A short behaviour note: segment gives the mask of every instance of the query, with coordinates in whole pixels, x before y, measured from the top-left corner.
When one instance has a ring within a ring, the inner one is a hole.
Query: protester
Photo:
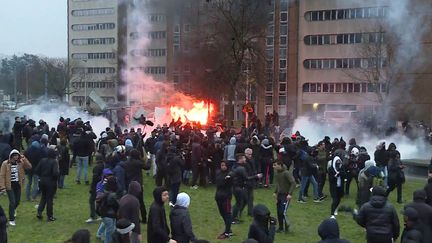
[[[74,142],[73,146],[77,161],[77,166],[76,183],[79,184],[81,183],[81,175],[83,172],[85,182],[87,185],[89,184],[88,175],[89,156],[91,155],[92,151],[92,142],[86,134],[84,130],[81,128],[79,128],[78,131],[80,134],[79,138]]]
[[[277,208],[277,216],[279,224],[279,228],[278,228],[277,232],[288,232],[290,225],[289,218],[288,220],[287,210],[292,197],[293,192],[295,187],[295,182],[294,178],[292,174],[292,167],[287,170],[286,166],[281,162],[278,161],[273,167],[276,172],[276,186],[274,194],[276,198],[277,202],[276,206]]]
[[[121,218],[117,221],[116,226],[116,230],[113,235],[112,238],[112,242],[115,243],[129,243],[134,242],[131,240],[132,236],[131,238],[132,231],[140,225],[136,226],[135,224],[124,218]]]
[[[85,229],[80,229],[73,234],[71,238],[64,242],[67,243],[90,243],[90,234],[89,230]]]
[[[249,239],[253,239],[261,243],[273,243],[275,238],[275,228],[277,223],[275,218],[270,216],[270,212],[267,207],[261,204],[255,206],[253,211],[254,215],[254,219],[252,223],[249,228],[248,237]]]
[[[64,139],[60,139],[60,143],[57,147],[58,154],[59,170],[58,188],[62,189],[65,185],[64,183],[65,179],[65,176],[69,174],[70,158],[69,149],[67,146],[67,141]]]
[[[27,170],[26,172],[28,181],[27,180],[26,192],[26,196],[28,201],[35,201],[36,198],[39,191],[39,177],[34,172],[34,168],[36,168],[42,158],[46,157],[46,155],[42,149],[39,141],[33,141],[29,147],[28,147],[24,153],[24,155],[29,161],[32,165],[32,169]]]
[[[337,214],[337,209],[339,205],[344,194],[343,190],[344,188],[344,181],[342,168],[343,164],[341,158],[338,156],[334,156],[333,160],[329,161],[328,170],[329,180],[330,194],[332,198],[331,211],[330,213],[334,218]]]
[[[423,233],[418,218],[419,220],[419,213],[413,208],[406,208],[403,213],[404,217],[404,225],[405,225],[401,238],[401,243],[420,243],[425,242],[423,238]],[[429,242],[431,241],[426,241]]]
[[[89,200],[90,214],[90,218],[85,221],[87,223],[91,223],[95,221],[101,220],[101,218],[97,217],[95,205],[96,201],[97,191],[97,185],[101,180],[101,178],[103,182],[104,177],[108,176],[109,172],[112,176],[112,171],[108,169],[105,172],[104,167],[104,163],[102,154],[98,153],[96,153],[95,157],[96,161],[96,165],[93,168],[92,173],[92,179],[89,192]]]
[[[37,218],[42,220],[42,213],[46,204],[47,210],[47,221],[55,221],[56,219],[53,215],[53,205],[54,195],[56,191],[59,174],[59,167],[57,159],[57,152],[52,149],[48,149],[47,154],[47,158],[43,158],[34,170],[34,172],[40,179],[39,184],[42,195],[38,206],[37,213]]]
[[[0,206],[0,242],[5,243],[9,242],[8,241],[7,232],[6,228],[7,226],[7,218],[3,209],[1,205]]]
[[[188,194],[183,192],[178,194],[175,207],[171,210],[170,217],[170,221],[172,234],[172,238],[179,243],[185,243],[196,242],[196,238],[193,232],[191,219],[189,213],[188,208],[190,204],[190,198]]]
[[[426,195],[425,191],[423,189],[414,191],[413,196],[413,202],[409,203],[410,204],[405,205],[404,209],[413,208],[419,213],[418,216],[418,223],[421,227],[423,236],[423,240],[428,240],[424,242],[432,242],[432,207],[425,203]]]
[[[25,170],[28,170],[32,168],[32,166],[25,156],[21,155],[18,150],[15,149],[10,152],[9,159],[4,161],[3,162],[0,169],[0,192],[6,191],[9,201],[9,225],[16,226],[15,218],[16,216],[16,209],[20,203],[21,193],[21,189],[24,184],[25,178]]]
[[[220,171],[216,178],[216,189],[215,198],[218,208],[220,214],[223,220],[225,225],[225,229],[223,233],[218,236],[218,239],[225,239],[229,238],[232,234],[231,228],[232,218],[231,206],[232,190],[232,178],[229,174],[227,163],[223,161],[220,165]]]
[[[150,207],[148,219],[147,230],[147,243],[158,243],[162,242],[173,243],[178,243],[169,237],[170,231],[167,224],[164,203],[167,203],[169,200],[169,195],[168,190],[163,187],[156,187],[153,192],[154,201]]]
[[[380,185],[379,181],[383,179],[384,175],[384,173],[379,168],[375,166],[375,162],[371,160],[369,160],[365,162],[365,167],[359,171],[359,187],[356,202],[359,207],[363,206],[362,205],[370,200],[371,189],[372,187]]]
[[[376,166],[377,166],[383,171],[384,175],[384,187],[387,188],[388,186],[388,172],[387,168],[389,157],[388,158],[388,153],[386,149],[386,145],[384,141],[382,141],[376,146],[376,150],[374,154],[374,161],[376,162]]]
[[[182,167],[183,169],[185,163],[183,159],[177,153],[175,147],[171,146],[168,150],[168,152],[166,160],[166,165],[169,185],[170,199],[171,199],[170,206],[174,206],[176,203],[178,192],[179,194],[180,187],[182,180]]]
[[[253,209],[254,193],[254,189],[256,185],[257,180],[248,180],[246,184],[246,188],[247,194],[246,192],[247,200],[247,208],[248,216],[253,216]],[[246,148],[244,152],[245,154],[247,164],[246,168],[247,170],[248,176],[253,176],[257,174],[258,172],[255,166],[255,162],[253,156],[253,152],[251,148]]]
[[[330,218],[322,221],[318,228],[318,233],[321,239],[322,240],[317,243],[349,243],[349,241],[348,240],[340,239],[339,226],[336,220],[337,219]]]
[[[118,218],[124,218],[128,220],[137,226],[132,231],[130,238],[130,243],[136,243],[141,242],[141,230],[139,226],[140,224],[140,204],[138,199],[140,195],[142,195],[141,189],[141,185],[136,181],[132,181],[129,185],[128,189],[128,193],[121,198],[119,202]]]
[[[403,171],[404,165],[401,163],[399,150],[398,152],[396,149],[396,145],[394,143],[390,143],[387,151],[388,153],[389,160],[388,165],[388,182],[387,197],[390,193],[390,192],[397,188],[397,203],[401,204],[402,202],[402,185],[405,181],[405,176]]]
[[[96,234],[96,238],[103,239],[103,243],[110,243],[113,234],[115,230],[116,219],[119,206],[117,199],[117,193],[116,195],[117,187],[117,182],[115,177],[112,176],[107,179],[103,189],[103,194],[96,199],[97,203],[96,210],[98,214],[102,217],[102,221],[98,229]]]
[[[386,195],[385,189],[379,186],[375,186],[372,191],[372,196],[369,202],[364,204],[360,209],[358,213],[355,210],[354,214],[354,218],[358,224],[366,229],[366,238],[368,243],[389,243],[396,242],[397,238],[399,237],[400,229],[399,219],[395,209],[387,200]]]

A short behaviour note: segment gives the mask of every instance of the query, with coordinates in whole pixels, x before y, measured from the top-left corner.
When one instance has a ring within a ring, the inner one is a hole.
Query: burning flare
[[[170,111],[171,117],[175,120],[179,119],[183,122],[181,123],[191,122],[195,122],[199,123],[203,125],[207,124],[208,120],[208,116],[212,113],[214,109],[213,104],[206,103],[203,101],[199,101],[201,102],[195,102],[194,101],[193,106],[190,110],[186,110],[185,108],[176,106],[172,106],[170,107]]]

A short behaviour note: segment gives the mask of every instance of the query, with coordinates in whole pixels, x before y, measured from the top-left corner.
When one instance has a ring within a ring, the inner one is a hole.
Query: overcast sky
[[[67,0],[0,0],[0,54],[10,55],[27,53],[34,54],[39,54],[51,57],[67,57]]]

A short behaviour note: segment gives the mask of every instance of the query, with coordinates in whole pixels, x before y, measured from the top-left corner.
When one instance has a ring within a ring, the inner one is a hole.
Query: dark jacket
[[[126,191],[126,179],[125,166],[125,162],[121,161],[116,164],[116,165],[112,170],[113,173],[117,180],[118,189],[118,193],[122,194],[123,193]]]
[[[349,241],[345,240],[339,238],[339,227],[337,221],[334,219],[326,219],[319,225],[318,229],[318,233],[322,240],[317,243],[349,243]]]
[[[89,137],[85,135],[81,135],[80,137],[76,139],[76,140],[73,144],[73,148],[75,155],[81,157],[85,157],[90,156],[93,151],[93,143]]]
[[[424,189],[426,193],[426,203],[431,206],[432,206],[432,178],[431,178],[427,180],[429,181],[428,182],[425,186]]]
[[[184,160],[174,153],[168,153],[166,163],[169,182],[171,184],[181,183],[182,179],[182,168],[183,168],[185,164]]]
[[[135,227],[132,231],[138,234],[141,234],[139,216],[140,218],[140,206],[138,198],[139,198],[141,191],[141,186],[138,182],[134,181],[132,181],[129,185],[128,192],[129,193],[125,195],[119,200],[118,218],[124,218],[135,224],[138,227]]]
[[[56,159],[56,153],[54,150],[50,149],[49,151],[48,149],[48,157],[42,159],[34,170],[34,173],[40,177],[40,183],[44,183],[51,184],[54,186],[57,184],[57,180],[59,176],[59,169],[58,162]]]
[[[178,242],[179,243],[188,243],[192,241],[192,242],[196,240],[195,236],[192,230],[192,224],[190,216],[188,211],[187,208],[176,205],[170,214],[170,221],[172,234],[172,238]]]
[[[260,243],[273,243],[275,236],[275,227],[276,226],[272,225],[268,227],[269,222],[269,218],[270,212],[266,206],[262,205],[258,205],[254,207],[253,211],[253,215],[254,219],[252,223],[249,228],[248,237],[248,239],[254,239]]]
[[[405,227],[402,233],[401,242],[402,243],[422,243],[431,242],[430,240],[426,241],[423,238],[422,229],[421,231],[420,226],[418,222],[414,224],[416,225],[409,228],[407,227]]]
[[[165,210],[162,199],[162,193],[167,190],[162,187],[156,187],[153,192],[154,201],[150,207],[148,218],[147,227],[147,243],[165,243],[170,239],[169,235],[170,231],[167,224]]]
[[[227,178],[228,174],[229,176],[229,172],[228,170],[224,172],[222,170],[216,177],[216,187],[215,200],[220,201],[226,200],[227,199],[231,199],[233,191],[232,190],[232,177]]]
[[[123,163],[126,176],[126,185],[129,185],[131,181],[136,181],[141,185],[143,184],[142,177],[142,170],[147,168],[143,160],[129,158],[124,164]]]
[[[355,218],[359,225],[366,228],[367,236],[368,238],[372,238],[375,236],[384,236],[391,237],[395,239],[399,238],[400,228],[399,221],[397,213],[395,209],[391,204],[387,202],[387,197],[379,195],[375,195],[371,197],[369,202],[364,204],[360,209],[358,214]]]
[[[8,159],[9,157],[10,151],[11,153],[12,148],[9,144],[2,142],[0,142],[0,159],[1,159],[0,161],[4,161]]]
[[[8,221],[4,211],[1,205],[0,206],[0,242],[3,243],[7,243],[7,235],[6,226]]]
[[[423,201],[419,200],[415,200],[415,201],[408,204],[404,207],[404,209],[409,208],[413,208],[418,212],[420,212],[418,216],[419,218],[419,223],[422,227],[424,241],[422,242],[432,242],[432,207],[427,204]]]
[[[117,214],[119,207],[119,205],[117,199],[117,195],[115,192],[111,191],[106,191],[101,198],[99,203],[97,204],[100,205],[96,207],[97,213],[102,217],[113,218],[117,218]]]
[[[376,150],[374,154],[374,159],[376,163],[376,165],[380,167],[385,166],[387,166],[388,162],[389,159],[387,149],[386,151],[384,147],[383,149]]]
[[[32,168],[36,168],[38,164],[43,157],[46,157],[46,155],[43,151],[38,141],[35,141],[31,143],[31,144],[24,153],[24,154],[29,161],[32,165]],[[30,170],[27,172],[31,174],[34,172],[31,170]]]
[[[257,178],[256,175],[250,176],[248,175],[247,170],[246,168],[247,164],[243,165],[236,163],[233,167],[233,169],[230,175],[233,179],[233,187],[237,187],[242,188],[246,187],[249,180],[254,180]]]
[[[96,156],[96,164],[92,171],[92,179],[90,187],[90,193],[96,195],[96,187],[99,181],[100,182],[102,178],[102,173],[104,168],[104,164],[101,157]]]
[[[60,175],[69,175],[70,161],[69,149],[64,145],[59,145],[57,148],[59,155],[59,167]]]

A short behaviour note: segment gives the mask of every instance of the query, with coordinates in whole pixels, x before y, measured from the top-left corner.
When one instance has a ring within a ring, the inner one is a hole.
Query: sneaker
[[[216,238],[220,240],[227,239],[230,237],[229,234],[225,233],[223,233]]]
[[[199,188],[198,185],[195,185],[190,188],[195,190]]]
[[[50,221],[53,222],[51,221],[56,221],[56,218],[51,216],[52,217],[50,217],[46,220],[50,222]]]
[[[303,199],[300,199],[296,201],[299,203],[305,203],[307,202]]]
[[[240,221],[236,219],[235,218],[232,222],[233,225],[238,224],[240,224]]]
[[[332,219],[336,219],[335,215],[331,215],[330,219],[331,218]]]
[[[85,221],[85,223],[89,223],[87,224],[92,223],[98,221],[99,221],[103,218],[99,217],[96,217],[98,218],[90,218]]]
[[[39,213],[37,213],[36,217],[40,220],[42,220],[43,216]]]
[[[319,203],[323,201],[319,198],[315,198],[313,201],[316,203]]]
[[[319,200],[322,201],[326,198],[327,198],[327,195],[324,195],[320,197]]]
[[[12,226],[16,226],[16,222],[13,220],[14,221],[9,221],[9,225]]]
[[[33,207],[36,209],[38,209],[39,205],[37,204]]]

